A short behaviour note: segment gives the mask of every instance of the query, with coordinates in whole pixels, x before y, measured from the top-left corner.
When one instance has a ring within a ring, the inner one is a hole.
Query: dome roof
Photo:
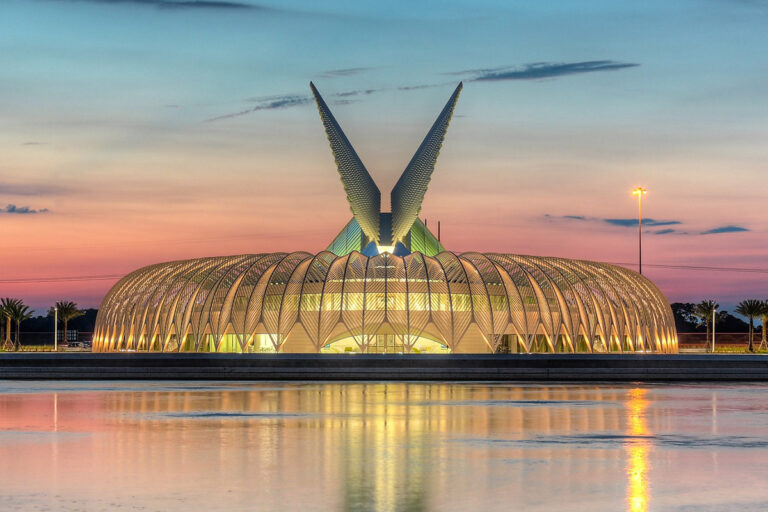
[[[402,257],[386,253],[370,258],[355,251],[341,257],[326,251],[313,255],[305,252],[258,254],[195,259],[157,264],[136,270],[119,281],[105,297],[98,316],[93,345],[95,351],[139,350],[252,352],[256,351],[319,352],[339,339],[353,340],[358,352],[373,351],[378,336],[390,336],[396,351],[413,352],[418,340],[432,340],[453,352],[492,352],[505,351],[536,352],[678,352],[672,309],[656,286],[642,275],[618,266],[578,260],[514,255],[442,252],[431,258],[418,252]]]

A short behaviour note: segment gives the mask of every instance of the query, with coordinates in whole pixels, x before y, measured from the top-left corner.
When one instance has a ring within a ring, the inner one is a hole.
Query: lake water
[[[329,383],[33,382],[0,381],[0,511],[367,511],[567,511],[667,510],[682,511],[768,510],[768,385],[568,385],[460,383]]]

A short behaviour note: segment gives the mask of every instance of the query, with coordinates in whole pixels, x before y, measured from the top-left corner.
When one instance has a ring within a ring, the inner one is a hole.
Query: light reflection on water
[[[628,432],[631,437],[627,443],[628,458],[627,467],[627,475],[629,480],[628,489],[628,503],[630,512],[644,512],[648,510],[649,485],[647,473],[648,469],[648,461],[649,443],[646,437],[649,433],[645,418],[645,414],[648,407],[648,402],[645,398],[648,389],[635,388],[628,391],[629,398],[626,403],[629,421],[629,427]]]
[[[448,383],[108,383],[0,382],[0,510],[289,510],[409,511],[480,510],[625,510],[632,512],[659,510],[768,510],[768,496],[764,484],[768,471],[768,408],[764,406],[767,386],[563,385]]]

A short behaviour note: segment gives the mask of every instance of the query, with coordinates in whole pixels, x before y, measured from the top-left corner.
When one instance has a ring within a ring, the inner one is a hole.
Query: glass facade
[[[357,221],[353,218],[342,230],[328,247],[326,250],[331,252],[338,256],[343,256],[354,251],[361,251],[363,248],[363,233]]]
[[[427,256],[433,256],[445,250],[441,244],[433,234],[429,230],[420,219],[416,219],[406,238],[409,249],[413,252],[419,252]]]
[[[400,241],[406,249],[411,252],[419,252],[427,256],[433,256],[445,250],[443,246],[421,220],[417,219],[405,238]],[[363,233],[355,219],[352,219],[326,249],[338,256],[344,256],[354,251],[361,252],[367,244],[367,239]]]
[[[414,340],[410,347],[406,346],[403,342],[403,338],[397,336],[393,334],[379,334],[370,337],[365,345],[365,353],[386,354],[400,354],[408,352],[418,354],[450,354],[450,348],[439,341],[424,337],[419,337]],[[344,337],[328,344],[321,348],[320,353],[330,354],[355,353],[359,353],[363,352],[360,345],[353,337]]]

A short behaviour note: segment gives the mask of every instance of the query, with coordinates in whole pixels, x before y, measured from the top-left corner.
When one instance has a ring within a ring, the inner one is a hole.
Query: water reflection
[[[647,512],[649,502],[648,461],[650,443],[647,437],[649,433],[645,416],[649,403],[646,399],[647,389],[636,388],[629,391],[629,398],[626,403],[628,411],[628,433],[629,437],[626,447],[628,454],[627,468],[626,472],[629,480],[627,500],[629,512]]]
[[[520,509],[538,511],[583,509],[643,511],[674,508],[668,497],[708,503],[732,497],[697,492],[709,479],[746,481],[743,497],[762,485],[748,486],[768,452],[765,443],[756,442],[767,429],[765,408],[754,388],[707,389],[639,386],[507,385],[435,383],[187,384],[168,383],[80,384],[61,391],[52,383],[30,392],[27,383],[0,383],[0,460],[12,462],[0,465],[0,510],[28,510],[47,507],[59,510],[114,509],[114,504],[161,510],[255,510],[448,511]],[[705,488],[716,493],[717,484]],[[698,447],[708,441],[707,451]]]

